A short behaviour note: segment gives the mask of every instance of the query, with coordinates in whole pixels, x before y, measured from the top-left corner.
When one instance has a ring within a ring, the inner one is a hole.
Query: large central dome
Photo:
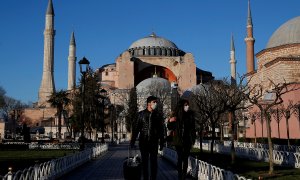
[[[298,16],[288,21],[282,25],[274,32],[269,41],[266,48],[270,48],[282,45],[291,44],[300,43],[300,16]]]
[[[172,42],[162,37],[157,36],[155,33],[153,33],[147,37],[140,39],[131,44],[131,47],[130,45],[129,49],[133,48],[146,47],[162,47],[178,49],[176,45]]]
[[[154,33],[153,32],[150,36],[140,39],[131,44],[131,45],[128,49],[131,55],[136,57],[139,56],[182,56],[186,53],[178,48],[174,43],[164,38],[158,36]]]

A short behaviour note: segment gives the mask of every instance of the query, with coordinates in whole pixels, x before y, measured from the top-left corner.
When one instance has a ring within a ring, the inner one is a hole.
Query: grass
[[[210,152],[205,151],[201,154],[198,149],[193,149],[191,155],[201,160],[218,167],[227,171],[229,170],[230,171],[241,176],[243,176],[250,179],[259,179],[260,176],[264,179],[288,180],[300,179],[300,169],[296,169],[291,167],[276,166],[275,164],[274,168],[274,172],[273,176],[268,174],[269,167],[269,163],[267,162],[261,162],[251,161],[246,159],[238,158],[236,156],[236,162],[235,164],[231,164],[231,157],[230,155],[226,155],[214,153],[215,154],[210,154]]]
[[[75,153],[75,151],[73,150],[24,150],[20,151],[16,150],[9,150],[11,151],[5,150],[1,150],[0,153],[0,175],[4,175],[8,172],[8,168],[12,166],[13,172],[27,168],[34,165],[37,163],[41,163],[45,162],[61,157],[71,154]]]

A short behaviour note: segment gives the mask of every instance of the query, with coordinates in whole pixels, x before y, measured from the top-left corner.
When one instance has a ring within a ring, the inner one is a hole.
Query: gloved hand
[[[136,149],[136,147],[134,143],[130,143],[130,148],[132,149]]]
[[[159,150],[162,151],[164,147],[164,144],[162,142],[159,147]]]

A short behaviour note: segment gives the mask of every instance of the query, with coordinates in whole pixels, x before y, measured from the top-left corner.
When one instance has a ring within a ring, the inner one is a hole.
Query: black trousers
[[[177,163],[178,179],[179,180],[184,180],[186,178],[187,172],[188,162],[188,158],[190,154],[191,146],[189,145],[185,145],[187,146],[177,146],[175,147],[177,152],[177,158],[178,156]]]
[[[150,163],[150,180],[156,180],[157,174],[157,163],[158,147],[158,143],[140,142],[140,144],[139,145],[141,154],[142,162],[143,176],[144,180],[149,180],[149,161]]]

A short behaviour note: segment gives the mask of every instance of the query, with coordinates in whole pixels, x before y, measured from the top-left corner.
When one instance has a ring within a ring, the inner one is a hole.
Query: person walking
[[[147,105],[146,109],[140,111],[136,122],[133,123],[132,135],[130,143],[131,148],[134,148],[136,139],[139,134],[139,146],[141,154],[142,162],[142,166],[143,176],[144,180],[149,180],[148,164],[150,158],[150,180],[156,180],[157,172],[157,163],[158,147],[160,144],[160,150],[162,150],[164,145],[164,122],[162,117],[157,110],[157,102],[158,98],[154,96],[149,96],[146,101]]]
[[[177,154],[177,158],[178,156],[177,162],[178,180],[183,180],[186,178],[187,172],[188,162],[188,158],[190,154],[190,151],[195,142],[196,135],[195,126],[195,121],[194,114],[189,108],[189,101],[184,99],[181,99],[178,103],[178,104],[174,112],[175,112],[175,119],[171,121],[168,125],[169,130],[174,131],[174,135],[172,139],[172,143],[175,147]]]

